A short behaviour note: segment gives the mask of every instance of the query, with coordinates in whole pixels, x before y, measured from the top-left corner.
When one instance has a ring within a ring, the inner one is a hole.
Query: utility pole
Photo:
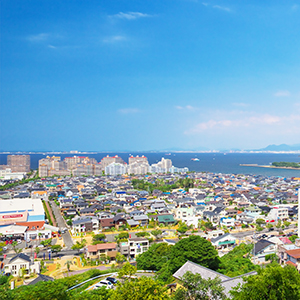
[[[300,187],[298,187],[298,238],[300,238]]]

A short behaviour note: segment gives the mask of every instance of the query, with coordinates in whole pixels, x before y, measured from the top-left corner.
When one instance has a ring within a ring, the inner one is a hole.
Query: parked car
[[[95,284],[94,287],[96,288],[100,288],[104,286],[108,289],[112,289],[113,287],[113,285],[110,281],[106,280],[101,280],[101,281]]]
[[[110,282],[115,285],[116,283],[117,285],[118,280],[112,277],[108,277],[104,280],[106,280]]]

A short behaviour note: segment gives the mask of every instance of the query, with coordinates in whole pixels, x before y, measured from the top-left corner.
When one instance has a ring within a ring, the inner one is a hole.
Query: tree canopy
[[[161,269],[163,265],[169,258],[172,246],[167,244],[168,243],[157,243],[159,244],[154,244],[149,247],[148,251],[145,252],[137,256],[136,260],[137,262],[137,268],[141,270],[153,270],[157,271]]]
[[[227,298],[224,292],[224,288],[221,284],[221,279],[217,277],[213,279],[210,278],[206,279],[202,278],[200,274],[194,274],[188,270],[181,279],[181,283],[182,287],[181,287],[176,291],[173,300],[183,300],[181,299],[189,300],[222,300]]]
[[[300,300],[300,275],[296,268],[288,265],[283,267],[276,263],[268,264],[265,268],[260,268],[257,275],[245,277],[243,285],[239,287],[234,288],[231,292],[234,300],[295,300]]]
[[[220,258],[221,263],[219,267],[218,272],[219,272],[227,276],[232,277],[238,276],[252,271],[255,270],[255,266],[247,256],[247,254],[249,255],[253,247],[251,244],[247,245],[243,243],[238,246],[237,246],[232,250],[228,253]]]
[[[147,299],[156,300],[169,300],[170,298],[167,293],[167,289],[164,285],[157,281],[149,277],[143,277],[136,279],[130,280],[126,280],[123,284],[119,284],[116,289],[114,293],[111,295],[110,300],[143,300]]]
[[[188,261],[191,261],[213,270],[217,270],[220,264],[220,260],[217,252],[209,241],[199,236],[193,236],[193,235],[181,240],[172,247],[170,253],[168,261],[163,265],[161,269],[158,273],[158,278],[164,281],[170,281],[172,274],[176,272],[182,265]]]

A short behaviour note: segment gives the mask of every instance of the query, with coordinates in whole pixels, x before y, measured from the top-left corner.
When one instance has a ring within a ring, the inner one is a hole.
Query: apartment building
[[[141,157],[137,155],[136,157],[132,156],[129,157],[128,161],[129,165],[136,163],[143,164],[148,164],[149,166],[148,159],[148,158],[143,155]]]
[[[104,170],[107,166],[108,166],[113,163],[126,165],[125,164],[125,163],[123,159],[117,155],[116,155],[112,157],[111,158],[108,154],[106,157],[102,158],[101,163],[101,164]]]
[[[26,173],[30,172],[30,155],[8,155],[7,158],[7,167],[11,169],[12,172],[26,172]]]

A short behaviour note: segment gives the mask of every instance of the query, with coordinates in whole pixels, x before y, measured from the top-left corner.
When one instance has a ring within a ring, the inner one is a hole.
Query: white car
[[[108,289],[112,289],[113,287],[113,285],[110,281],[106,280],[101,280],[101,281],[95,284],[94,287],[96,288],[100,288],[104,286]]]

